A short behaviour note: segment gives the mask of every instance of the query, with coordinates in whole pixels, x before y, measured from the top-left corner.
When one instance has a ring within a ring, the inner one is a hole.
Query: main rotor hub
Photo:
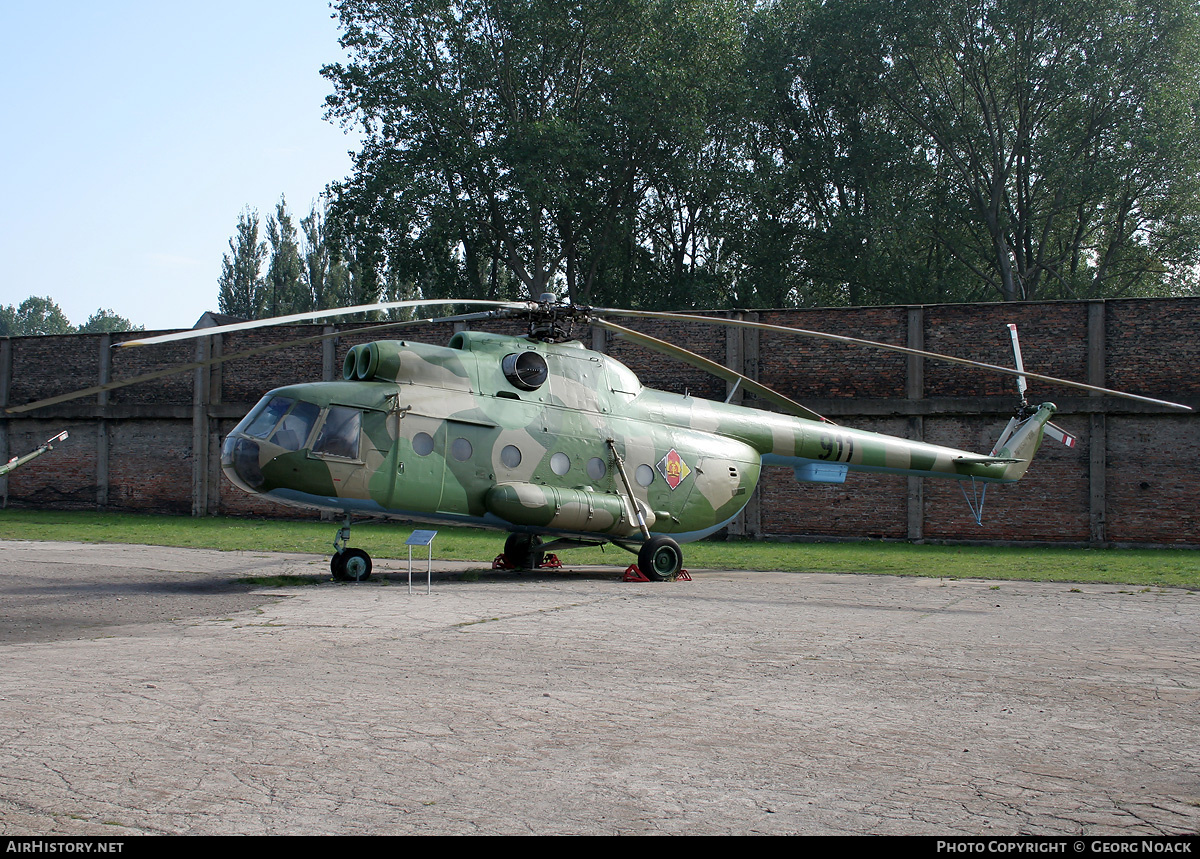
[[[543,293],[538,303],[530,308],[529,327],[529,336],[539,341],[553,343],[563,342],[575,339],[574,330],[576,323],[586,324],[589,320],[590,308],[567,303],[560,304],[552,293]]]

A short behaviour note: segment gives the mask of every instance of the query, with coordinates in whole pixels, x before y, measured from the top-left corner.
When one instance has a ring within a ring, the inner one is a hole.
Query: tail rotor
[[[1009,434],[1013,423],[1024,417],[1033,410],[1029,406],[1027,395],[1028,388],[1016,324],[1009,323],[1008,326],[1014,354],[1018,393],[1020,398],[1020,407],[1018,416],[1005,431],[993,452],[1001,447]],[[1076,437],[1060,427],[1050,422],[1045,422],[1043,434],[1069,448],[1074,448],[1077,441]]]

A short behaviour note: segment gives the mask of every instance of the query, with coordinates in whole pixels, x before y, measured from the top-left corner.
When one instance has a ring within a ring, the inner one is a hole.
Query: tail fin
[[[982,524],[983,507],[988,481],[1015,482],[1023,477],[1040,446],[1044,432],[1056,410],[1054,403],[1044,403],[1031,413],[1024,406],[1008,423],[988,457],[958,458],[964,467],[985,465],[991,473],[984,475],[971,474],[972,494],[968,495],[965,486],[961,487],[966,501],[977,524]],[[1000,475],[990,471],[994,466],[1004,466]],[[977,477],[984,477],[985,482],[977,483]]]
[[[1010,420],[991,453],[992,457],[1009,461],[1002,478],[1007,481],[1018,481],[1025,473],[1033,457],[1040,447],[1046,425],[1057,410],[1053,403],[1042,403],[1032,415],[1024,416],[1020,413]]]
[[[1008,327],[1012,344],[1016,369],[1019,374],[1016,379],[1020,403],[1018,415],[1011,420],[992,452],[993,456],[997,455],[998,451],[1018,428],[1023,420],[1031,413],[1027,398],[1028,388],[1016,325],[1009,323]],[[1041,420],[1044,430],[1044,434],[1068,447],[1074,447],[1076,443],[1075,437],[1061,428],[1047,420]],[[1049,406],[1051,415],[1055,408],[1052,404],[1044,404],[1034,416],[1041,414],[1041,410]],[[1039,446],[1035,444],[1030,454],[1030,459]]]

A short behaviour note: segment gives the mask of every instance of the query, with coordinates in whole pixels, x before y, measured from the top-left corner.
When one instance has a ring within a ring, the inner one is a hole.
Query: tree
[[[295,223],[287,209],[285,200],[282,195],[275,211],[267,220],[267,241],[269,245],[269,259],[265,283],[266,295],[266,312],[269,317],[305,312],[313,308],[311,292],[304,282],[303,269]]]
[[[373,264],[400,274],[406,260],[424,260],[423,278],[408,277],[419,290],[436,289],[445,296],[514,297],[514,285],[529,298],[560,289],[581,304],[611,296],[652,249],[637,232],[648,189],[656,187],[660,237],[668,212],[688,212],[692,222],[669,234],[669,252],[697,253],[696,214],[717,202],[703,191],[684,201],[688,159],[699,166],[710,149],[703,130],[713,114],[737,106],[721,103],[715,76],[737,65],[713,56],[740,47],[741,2],[608,0],[585,4],[538,0],[342,0],[336,5],[351,62],[324,68],[336,91],[328,100],[331,118],[363,127],[367,137],[350,179],[335,186],[335,207],[366,278]],[[662,293],[649,283],[622,298],[652,304]]]
[[[917,232],[914,205],[921,198],[917,191],[933,177],[930,165],[910,155],[920,142],[891,120],[881,84],[886,71],[883,28],[874,3],[819,4],[810,0],[782,0],[757,8],[749,29],[747,76],[758,84],[753,88],[746,156],[754,170],[737,208],[741,228],[734,237],[745,266],[738,301],[747,305],[896,303],[917,300],[947,274],[923,252],[931,243]]]
[[[648,35],[643,50],[647,81],[665,103],[646,107],[664,110],[655,120],[656,145],[639,171],[645,190],[638,207],[635,234],[645,264],[642,271],[632,272],[632,287],[613,291],[613,300],[670,307],[721,307],[730,302],[739,267],[730,250],[734,223],[728,217],[747,187],[744,129],[747,122],[748,95],[756,86],[743,72],[745,43],[743,25],[749,6],[737,3],[718,3],[706,7],[682,5],[669,12],[662,3],[652,13],[657,25]],[[655,296],[650,302],[640,296],[643,292]]]
[[[0,336],[21,336],[58,335],[72,333],[74,329],[65,315],[55,302],[49,297],[30,296],[17,307],[11,305],[0,307]]]
[[[335,5],[351,60],[322,70],[333,84],[327,115],[366,132],[352,177],[334,185],[328,221],[321,221],[322,272],[341,260],[342,278],[321,274],[320,293],[365,302],[377,296],[516,298],[554,291],[577,302],[648,307],[817,305],[1172,294],[1193,289],[1200,248],[1200,13],[1193,0],[949,0],[939,5],[909,0],[597,0],[341,0]],[[308,283],[318,304],[316,269],[306,261]]]
[[[300,221],[302,248],[301,252],[303,268],[302,276],[308,292],[311,305],[314,309],[324,309],[338,306],[337,299],[341,292],[339,273],[336,267],[335,256],[327,235],[325,207],[314,202],[309,215]]]
[[[1176,0],[1075,2],[956,0],[936,5],[916,2],[778,0],[758,6],[749,26],[749,75],[758,83],[748,126],[754,178],[736,211],[743,223],[737,251],[745,260],[740,297],[809,303],[879,303],[1114,296],[1174,291],[1200,255],[1200,154],[1194,145],[1200,99],[1196,6]]]
[[[246,319],[257,319],[268,315],[269,306],[262,269],[267,257],[267,244],[259,240],[259,216],[257,211],[248,208],[239,215],[236,232],[229,242],[230,251],[223,256],[222,271],[219,280],[219,312]]]
[[[1200,127],[1200,34],[1196,6],[1187,0],[1076,0],[950,0],[944,3],[899,2],[890,13],[887,91],[895,120],[920,132],[938,180],[926,187],[951,205],[949,222],[929,225],[938,241],[1006,301],[1050,297],[1101,297],[1154,290],[1173,267],[1195,263],[1200,255],[1197,219],[1200,184],[1200,156],[1194,144]]]
[[[118,315],[112,310],[100,308],[90,316],[86,322],[79,325],[77,329],[79,333],[92,333],[138,331],[144,330],[142,325],[134,325],[130,320]]]

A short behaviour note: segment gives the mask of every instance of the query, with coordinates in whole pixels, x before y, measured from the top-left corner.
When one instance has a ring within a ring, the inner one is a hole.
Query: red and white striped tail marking
[[[1052,423],[1047,422],[1044,427],[1044,434],[1069,448],[1074,448],[1076,445],[1076,437],[1068,433],[1061,428]]]

